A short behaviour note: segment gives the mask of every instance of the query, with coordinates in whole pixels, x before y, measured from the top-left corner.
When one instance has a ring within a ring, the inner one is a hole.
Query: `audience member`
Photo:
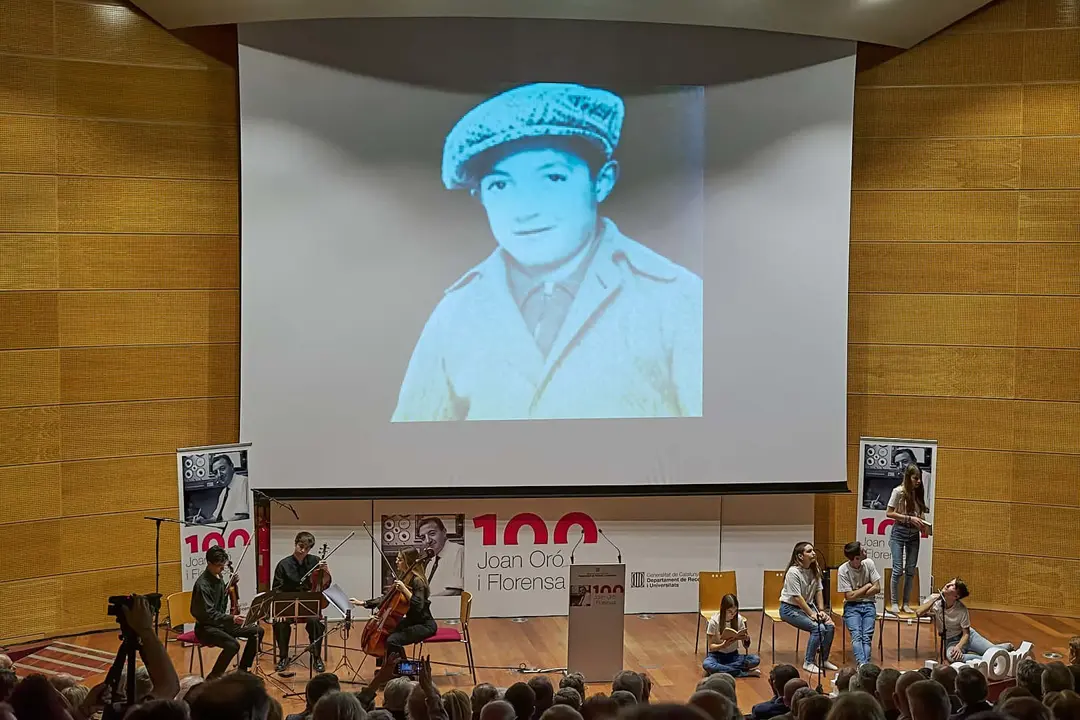
[[[947,720],[952,713],[952,708],[946,689],[940,682],[933,680],[921,680],[907,687],[906,694],[912,720]]]
[[[802,689],[808,688],[808,683],[800,677],[789,680],[784,686],[782,699],[787,712],[777,716],[778,720],[794,720],[793,712],[795,695]]]
[[[574,688],[583,698],[586,696],[585,679],[581,673],[575,672],[568,672],[560,681],[559,688],[570,687]]]
[[[0,654],[0,670],[10,670],[14,667],[14,663],[8,655],[4,654]]]
[[[12,709],[9,704],[4,703],[0,703],[0,720],[16,720]]]
[[[729,699],[715,690],[698,690],[689,697],[688,704],[700,708],[713,720],[732,720],[734,713],[733,705]]]
[[[645,673],[638,673],[642,683],[642,694],[640,700],[642,703],[649,704],[651,696],[652,682],[649,676]]]
[[[878,699],[877,690],[877,681],[883,669],[871,662],[867,662],[858,667],[857,672],[861,689],[871,695]]]
[[[900,713],[894,694],[896,684],[900,676],[900,672],[892,667],[881,670],[877,678],[875,695],[884,710],[885,720],[897,720]]]
[[[340,681],[334,673],[320,673],[311,678],[307,683],[305,690],[306,707],[302,713],[290,714],[286,720],[309,720],[318,701],[326,694],[340,691]]]
[[[616,675],[612,682],[612,692],[624,690],[632,693],[637,702],[641,702],[644,695],[644,683],[641,675],[633,671],[625,670]]]
[[[1021,686],[1012,686],[1003,690],[999,695],[997,700],[996,707],[999,708],[1007,701],[1011,698],[1016,697],[1034,697],[1030,691],[1026,688]]]
[[[956,693],[956,686],[957,670],[950,665],[939,665],[931,671],[931,679],[942,685],[945,689],[950,702],[950,713],[957,713],[962,705],[962,702]]]
[[[81,685],[71,685],[60,690],[61,695],[72,709],[77,709],[81,707],[89,694],[89,688]]]
[[[919,667],[915,672],[919,673],[923,678],[928,680],[932,679],[932,669],[925,667]]]
[[[78,679],[72,675],[67,673],[60,673],[48,677],[50,683],[57,691],[61,691],[67,688],[76,686],[78,683]]]
[[[553,704],[564,705],[571,707],[576,711],[580,712],[583,701],[582,696],[572,687],[562,688],[553,695]]]
[[[203,682],[192,686],[185,695],[184,701],[191,707],[197,699],[206,689],[207,683]]]
[[[815,693],[810,697],[803,699],[798,706],[798,711],[797,720],[826,720],[831,708],[833,702],[829,697]]]
[[[365,720],[366,714],[358,698],[352,693],[337,691],[333,691],[323,695],[316,703],[311,714],[312,720]]]
[[[619,705],[610,697],[602,693],[598,693],[583,701],[580,713],[584,720],[610,720],[616,717],[619,711]]]
[[[923,680],[923,676],[919,672],[910,671],[902,673],[895,686],[894,695],[894,699],[900,712],[899,716],[900,720],[910,720],[911,717],[909,704],[906,692],[909,687],[915,683]]]
[[[382,707],[389,712],[395,720],[406,720],[406,708],[409,697],[416,683],[406,677],[395,677],[387,682],[383,691],[383,702]],[[483,686],[477,686],[478,689]]]
[[[556,703],[546,710],[541,716],[545,720],[583,720],[581,715],[578,711],[568,704]]]
[[[783,692],[788,681],[799,677],[799,670],[789,664],[781,664],[775,666],[770,672],[768,677],[770,686],[773,692],[773,697],[769,700],[753,706],[751,715],[754,720],[769,720],[786,712],[788,708],[783,701]]]
[[[18,683],[18,678],[15,672],[10,669],[0,669],[0,702],[6,702],[11,693]]]
[[[181,700],[185,700],[187,695],[194,686],[203,683],[205,679],[200,676],[191,674],[181,679],[180,678],[179,689],[174,699]]]
[[[443,704],[449,720],[471,720],[472,714],[471,701],[470,696],[463,691],[458,689],[452,689],[442,695]]]
[[[1058,697],[1053,701],[1048,700],[1044,698],[1044,703],[1050,708],[1052,716],[1054,720],[1080,720],[1080,695],[1071,690],[1065,690],[1057,693]]]
[[[270,699],[262,679],[252,674],[244,672],[235,672],[198,686],[202,689],[190,706],[191,720],[264,720],[269,713]]]
[[[1074,664],[1069,666],[1069,669],[1073,676],[1074,682],[1074,691],[1080,694],[1080,664]]]
[[[15,716],[21,720],[66,720],[70,717],[67,704],[60,694],[43,675],[33,674],[20,681],[9,697],[8,702]]]
[[[997,711],[984,711],[986,712],[977,713],[971,716],[971,720],[1010,720],[1007,716]]]
[[[124,716],[124,720],[189,720],[189,706],[182,701],[163,699],[158,699],[142,703],[131,710]]]
[[[1004,703],[999,703],[997,710],[1015,720],[1051,720],[1050,710],[1034,697],[1012,697]]]
[[[1080,666],[1080,636],[1074,636],[1069,640],[1068,652],[1069,664],[1075,666]],[[3,660],[5,656],[0,656],[0,668],[3,668]]]
[[[389,711],[384,708],[377,708],[367,713],[367,720],[395,720]],[[478,718],[474,718],[473,720],[478,720]]]
[[[494,700],[485,704],[482,709],[479,720],[515,720],[516,714],[513,706],[508,702],[504,700]]]
[[[734,677],[726,673],[715,673],[699,681],[696,690],[709,689],[718,692],[726,697],[738,707],[737,690],[736,683]]]
[[[849,679],[848,685],[848,689],[850,692],[863,691],[862,682],[860,677],[857,672]]]
[[[612,693],[610,697],[621,709],[631,707],[637,704],[637,700],[631,692],[624,690],[620,690]]]
[[[849,691],[840,695],[832,704],[827,716],[827,720],[885,720],[880,704],[870,694],[859,691]]]
[[[514,707],[516,716],[520,720],[531,720],[535,706],[535,694],[528,684],[521,682],[517,682],[512,685],[504,692],[503,699],[508,702]]]
[[[1032,658],[1028,657],[1021,660],[1016,669],[1016,685],[1027,688],[1031,693],[1034,698],[1042,698],[1042,676],[1045,666]]]
[[[284,712],[281,703],[275,698],[271,697],[266,720],[284,720]]]
[[[553,704],[554,688],[549,678],[543,675],[536,675],[528,681],[529,687],[533,690],[535,697],[534,720],[538,720],[539,716]]]
[[[837,693],[842,693],[850,691],[850,682],[857,672],[856,668],[844,667],[839,670],[834,683]]]
[[[988,695],[988,684],[984,675],[976,669],[969,667],[964,667],[958,673],[956,681],[956,688],[957,694],[962,704],[960,709],[951,716],[952,720],[968,720],[969,716],[991,710],[992,706],[986,699]]]
[[[638,703],[622,712],[619,720],[710,720],[709,715],[699,708],[694,706],[674,704],[666,704],[649,705],[642,703]]]
[[[471,698],[472,720],[479,720],[480,713],[484,706],[490,702],[499,699],[499,691],[492,685],[488,683],[481,683],[474,687],[471,694]],[[384,691],[384,705],[389,711],[385,698],[386,696]],[[404,720],[404,718],[397,718],[395,715],[395,720]]]
[[[1073,674],[1065,664],[1059,661],[1054,661],[1046,665],[1041,677],[1041,686],[1043,695],[1051,691],[1057,691],[1074,690],[1074,683]]]

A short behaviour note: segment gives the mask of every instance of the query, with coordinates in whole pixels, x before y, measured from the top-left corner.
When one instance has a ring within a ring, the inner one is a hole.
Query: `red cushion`
[[[178,642],[196,645],[200,645],[201,644],[193,630],[176,635],[176,639]]]
[[[439,627],[436,632],[435,635],[423,641],[425,644],[429,643],[452,642],[460,642],[462,637],[459,631],[450,627]]]

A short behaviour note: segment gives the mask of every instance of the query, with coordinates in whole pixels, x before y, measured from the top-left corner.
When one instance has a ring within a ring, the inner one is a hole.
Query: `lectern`
[[[568,648],[568,671],[581,673],[587,682],[610,682],[623,668],[624,614],[625,602],[625,564],[571,565],[569,575]]]

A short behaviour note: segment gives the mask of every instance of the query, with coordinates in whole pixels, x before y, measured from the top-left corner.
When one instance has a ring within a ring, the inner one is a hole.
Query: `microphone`
[[[621,551],[618,546],[613,543],[607,536],[604,532],[602,528],[598,528],[599,533],[605,540],[609,544],[617,551],[618,561],[621,565],[622,561]]]
[[[584,532],[582,532],[579,537],[579,539],[573,548],[570,555],[571,565],[574,563],[574,554],[582,542],[584,537]]]

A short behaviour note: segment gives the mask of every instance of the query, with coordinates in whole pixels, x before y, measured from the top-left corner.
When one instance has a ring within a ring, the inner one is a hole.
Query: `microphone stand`
[[[288,511],[293,515],[295,519],[299,520],[298,514],[294,507],[287,503],[281,501],[261,491],[252,488],[251,492],[256,496],[264,498],[270,502],[279,506]]]
[[[604,538],[606,542],[614,548],[617,552],[618,563],[622,565],[622,560],[621,551],[617,545],[610,540],[604,532],[602,528],[598,528],[599,534]],[[584,535],[582,533],[582,538]]]
[[[579,539],[572,549],[570,556],[570,564],[573,565],[574,563],[574,555],[577,549],[583,541],[584,537],[584,531],[580,535]]]
[[[943,665],[948,664],[946,644],[947,639],[946,636],[945,615],[946,609],[945,600],[942,594],[939,593],[940,613],[940,625],[939,634],[940,638],[939,651],[940,661]]]
[[[819,615],[815,615],[815,620],[819,634],[819,643],[817,651],[817,683],[816,690],[818,694],[823,694],[822,676],[825,670],[824,666],[825,658],[825,644],[824,639],[825,629],[824,631],[825,623],[821,620]],[[820,613],[821,609],[816,611]]]
[[[226,522],[222,525],[193,523],[172,518],[152,516],[144,516],[144,519],[155,521],[156,525],[155,532],[155,594],[160,594],[160,545],[161,525],[166,522],[176,524],[182,527],[207,527],[219,530],[223,533],[227,530],[228,522]],[[155,612],[154,623],[154,630],[156,635],[159,628],[159,622],[160,602],[159,605],[159,610]]]

